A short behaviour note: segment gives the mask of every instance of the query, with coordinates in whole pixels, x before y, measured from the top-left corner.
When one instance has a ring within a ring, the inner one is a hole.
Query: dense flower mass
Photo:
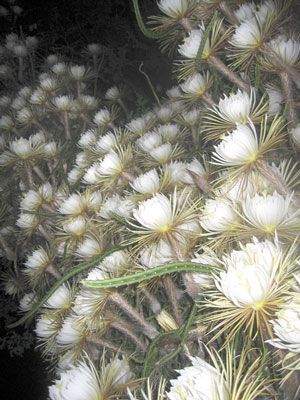
[[[46,49],[35,37],[25,36],[29,29],[22,25],[22,34],[9,33],[0,42],[0,227],[1,287],[17,306],[16,321],[7,321],[12,328],[35,318],[34,331],[39,349],[56,376],[48,394],[51,400],[107,400],[124,398],[150,400],[269,400],[299,397],[300,345],[299,276],[299,193],[300,175],[298,157],[300,147],[299,100],[299,46],[295,3],[282,1],[237,2],[212,0],[160,0],[152,3],[134,0],[132,8],[142,32],[156,41],[145,42],[136,54],[153,60],[139,66],[128,46],[141,43],[135,31],[130,32],[118,51],[106,42],[83,44],[83,54],[79,50],[80,34],[70,62],[66,54],[51,54],[43,60]],[[171,77],[152,66],[162,58],[146,50],[157,42],[173,64]],[[14,1],[9,1],[0,14],[17,28],[19,15]],[[155,7],[158,15],[147,18],[147,11]],[[12,342],[0,339],[0,348]],[[111,8],[107,1],[103,7]]]

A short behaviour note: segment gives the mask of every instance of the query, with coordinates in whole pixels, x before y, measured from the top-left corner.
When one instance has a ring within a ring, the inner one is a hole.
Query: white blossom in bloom
[[[97,139],[96,136],[95,131],[90,129],[91,130],[89,130],[82,134],[78,142],[78,145],[84,149],[89,147],[96,143]]]
[[[230,42],[234,47],[241,48],[256,47],[260,42],[262,36],[258,21],[254,18],[249,19],[251,20],[246,20],[241,23],[235,30],[235,32],[231,38]]]
[[[100,175],[107,176],[112,176],[121,173],[123,170],[123,166],[122,161],[117,153],[113,151],[112,151],[105,155],[105,156],[98,166],[97,171]]]
[[[188,9],[189,5],[189,4],[188,0],[160,0],[157,4],[160,10],[165,14],[170,17],[175,18],[179,18],[184,16]]]
[[[37,319],[35,330],[34,330],[38,338],[43,339],[47,339],[57,334],[58,328],[58,326],[55,320],[50,316],[46,314]]]
[[[76,252],[77,256],[84,258],[89,258],[94,257],[101,254],[103,250],[103,247],[99,241],[91,237],[88,237],[83,240],[83,242],[78,245]]]
[[[33,190],[29,190],[24,196],[21,201],[20,204],[20,209],[23,210],[31,211],[36,210],[39,208],[43,201],[43,200],[38,192]]]
[[[130,132],[137,134],[142,135],[147,131],[154,121],[155,119],[155,115],[151,112],[141,117],[134,119],[127,124],[126,127]]]
[[[67,65],[66,64],[62,62],[59,62],[55,64],[51,67],[51,70],[57,75],[62,75],[66,72],[67,68]]]
[[[263,2],[262,2],[258,8],[258,11],[255,13],[256,17],[261,24],[262,24],[266,21],[267,17],[275,12],[276,12],[277,6],[277,4],[272,0],[267,0]]]
[[[57,289],[55,291],[44,304],[45,307],[53,309],[65,308],[69,306],[70,306],[72,299],[72,293],[69,287],[64,284]]]
[[[153,132],[147,132],[146,134],[137,140],[137,144],[143,151],[148,152],[162,144],[162,137],[159,133]]]
[[[265,183],[265,179],[260,174],[255,171],[252,171],[246,175],[242,175],[234,179],[230,178],[226,180],[226,175],[228,175],[228,171],[226,170],[221,172],[221,176],[223,180],[222,185],[218,187],[218,193],[223,197],[229,200],[234,203],[240,202],[245,199],[248,195],[253,196],[257,191],[261,189],[260,183]],[[262,182],[260,182],[260,177],[262,178]],[[262,188],[265,189],[265,186]]]
[[[219,276],[215,278],[215,283],[218,289],[236,306],[240,308],[251,308],[258,310],[263,307],[272,289],[273,283],[282,258],[282,253],[279,247],[269,240],[260,242],[254,238],[253,243],[248,243],[244,246],[241,245],[241,250],[234,250],[227,256],[223,256],[223,262],[225,269]]]
[[[49,255],[47,251],[41,247],[35,250],[34,250],[32,254],[31,255],[27,257],[27,259],[24,264],[26,268],[24,272],[28,274],[34,273],[35,270],[42,268],[42,269],[46,267],[50,262],[50,260]]]
[[[143,266],[147,268],[152,268],[169,263],[176,257],[172,248],[168,242],[164,240],[161,240],[157,243],[155,243],[145,247],[143,249],[139,254],[140,261]]]
[[[18,156],[21,159],[26,159],[30,157],[33,153],[33,151],[31,141],[23,138],[21,138],[10,142],[9,147],[11,152]]]
[[[266,90],[268,94],[269,100],[269,105],[268,109],[267,114],[272,115],[274,115],[282,110],[282,103],[284,99],[282,92],[279,88],[269,85],[271,86],[266,87]]]
[[[48,92],[51,92],[57,89],[58,85],[58,80],[52,77],[48,77],[48,78],[43,79],[40,81],[40,85],[42,89]]]
[[[172,146],[170,143],[165,143],[149,151],[149,155],[155,160],[160,163],[164,163],[168,161],[173,151]]]
[[[59,211],[61,214],[70,215],[78,215],[82,213],[85,208],[84,200],[82,196],[80,194],[72,193],[69,197],[60,204]]]
[[[224,232],[229,231],[235,227],[239,219],[238,214],[234,210],[233,204],[231,204],[228,200],[221,198],[215,198],[206,200],[205,204],[200,216],[200,224],[207,232],[214,233],[220,233]]]
[[[73,99],[70,96],[64,95],[60,96],[58,96],[53,99],[52,102],[53,104],[59,111],[68,112],[72,110],[74,103]]]
[[[166,91],[167,96],[171,99],[175,99],[181,96],[182,94],[179,86],[173,86],[172,88]]]
[[[225,135],[223,139],[219,144],[214,146],[215,150],[212,154],[213,162],[218,165],[231,166],[241,166],[255,161],[257,157],[259,149],[257,134],[254,126],[249,127],[246,125],[238,125],[236,129],[229,133]]]
[[[68,370],[61,372],[60,379],[55,381],[53,385],[49,387],[49,396],[50,400],[95,400],[101,398],[100,384],[98,375],[94,367],[84,362],[80,362],[75,366],[70,367]]]
[[[173,183],[180,183],[192,185],[194,183],[193,179],[191,175],[188,171],[188,164],[182,162],[174,161],[164,166],[164,170]]]
[[[159,191],[160,183],[159,175],[155,169],[153,169],[141,175],[140,175],[131,182],[130,183],[131,187],[136,191],[139,193],[144,194],[154,194],[158,192]]]
[[[99,55],[101,52],[101,45],[97,43],[90,43],[92,44],[88,44],[87,48],[88,52],[92,55]]]
[[[56,337],[56,341],[58,345],[67,346],[65,345],[75,344],[79,342],[82,338],[82,332],[80,329],[80,325],[77,320],[76,317],[72,316],[67,316],[64,320],[64,321],[60,330],[57,336]]]
[[[104,258],[104,259],[98,267],[102,269],[103,271],[112,273],[117,272],[121,268],[127,265],[128,265],[129,259],[129,254],[127,253],[123,250],[119,250]]]
[[[256,12],[256,6],[253,2],[249,3],[251,2],[243,4],[238,8],[238,9],[234,11],[234,13],[237,19],[241,22],[248,20],[249,20],[253,17],[255,12]]]
[[[85,77],[86,71],[86,67],[83,65],[73,65],[75,66],[71,66],[69,72],[71,77],[75,80],[80,81]]]
[[[174,103],[171,103],[155,109],[155,112],[157,117],[160,122],[165,124],[169,122],[175,110],[174,107]]]
[[[157,127],[157,131],[162,137],[163,141],[167,141],[165,142],[171,141],[177,138],[180,132],[180,130],[179,125],[175,124],[166,124],[164,125],[159,125],[158,129]]]
[[[189,357],[193,365],[177,371],[179,375],[177,378],[170,381],[171,385],[170,391],[166,393],[168,399],[173,400],[229,400],[230,396],[229,391],[223,377],[219,371],[199,357]]]
[[[107,109],[103,109],[96,113],[93,120],[96,125],[99,126],[104,126],[110,123],[112,118],[109,110]]]
[[[140,203],[137,209],[133,210],[133,216],[138,223],[142,226],[150,230],[158,232],[165,232],[169,229],[169,225],[173,222],[173,212],[171,203],[169,199],[165,195],[158,193],[150,199]]]
[[[211,249],[203,247],[204,253],[200,254],[195,253],[195,258],[191,259],[192,262],[198,263],[203,265],[220,267],[220,263],[216,255]],[[214,281],[212,275],[207,273],[191,273],[192,279],[195,284],[199,285],[199,292],[200,294],[201,287],[209,287],[213,286]]]
[[[297,145],[300,146],[300,123],[298,123],[296,127],[297,128],[292,128],[290,131],[292,138]]]
[[[110,100],[116,101],[120,99],[121,95],[121,94],[117,86],[112,86],[114,87],[109,88],[105,94],[105,99]]]
[[[217,110],[218,114],[223,118],[228,121],[238,124],[242,124],[247,123],[249,117],[252,109],[255,103],[255,93],[252,88],[250,97],[246,92],[239,90],[235,93],[232,93],[228,96],[224,95],[224,99],[220,99]]]
[[[278,37],[274,39],[269,42],[269,46],[289,65],[293,65],[299,61],[300,49],[300,43],[299,41],[292,38],[288,38],[284,35],[279,35]]]
[[[15,44],[12,49],[12,51],[17,57],[22,58],[27,56],[28,54],[28,50],[26,46],[22,44]]]
[[[22,229],[33,229],[38,226],[39,221],[38,217],[32,214],[24,213],[20,215],[20,216],[16,222],[16,225]]]
[[[108,133],[100,138],[95,144],[95,150],[103,153],[107,153],[116,148],[118,144],[116,136],[111,132]]]
[[[185,38],[183,44],[179,45],[178,52],[183,56],[187,58],[192,59],[196,58],[201,42],[203,33],[204,31],[204,26],[202,26],[198,29],[190,30],[189,35],[189,36]],[[207,39],[204,47],[203,54],[207,53],[209,50],[209,43]]]
[[[191,161],[191,162],[187,164],[187,170],[191,172],[196,175],[200,176],[201,177],[206,177],[207,174],[202,164],[195,158]]]
[[[276,314],[276,320],[272,321],[274,333],[275,333],[275,339],[269,341],[272,345],[278,348],[284,349],[296,353],[300,353],[300,304],[299,300],[295,299],[289,303],[284,305],[282,309]]]
[[[85,218],[80,215],[70,220],[63,223],[63,228],[66,233],[71,235],[74,236],[81,236],[86,232],[87,228],[87,222]]]
[[[79,179],[81,179],[83,172],[79,167],[73,167],[68,173],[67,177],[68,181],[70,184],[74,184],[78,182]]]
[[[288,226],[295,226],[300,223],[299,212],[295,211],[293,205],[293,198],[294,194],[292,193],[286,196],[279,194],[275,191],[273,194],[267,195],[261,195],[256,193],[253,197],[247,196],[247,197],[242,204],[242,208],[245,218],[250,224],[263,231],[273,233],[281,227]]]
[[[21,299],[19,305],[19,310],[22,312],[26,312],[30,310],[34,304],[35,302],[35,293],[31,292],[30,293],[26,293]]]
[[[207,89],[207,79],[204,78],[200,73],[196,73],[190,77],[183,83],[180,86],[184,93],[197,95],[200,96],[204,94]]]

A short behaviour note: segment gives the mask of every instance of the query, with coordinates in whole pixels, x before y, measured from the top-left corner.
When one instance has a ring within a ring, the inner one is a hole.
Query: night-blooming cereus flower
[[[235,32],[231,38],[230,43],[235,47],[241,49],[254,48],[260,45],[261,40],[262,36],[261,30],[258,21],[254,18],[249,19],[251,20],[246,20],[241,23],[235,30]]]
[[[67,308],[71,305],[72,299],[72,293],[69,287],[64,284],[57,289],[55,291],[49,298],[45,303],[44,306],[47,308],[56,309],[63,308]]]
[[[100,111],[95,114],[93,121],[97,126],[104,126],[109,125],[112,121],[112,117],[110,111],[107,109],[101,109]]]
[[[296,145],[300,147],[300,123],[298,123],[296,127],[296,128],[291,129],[290,133],[292,137],[292,138]]]
[[[146,244],[150,244],[163,237],[174,238],[175,241],[180,240],[181,236],[186,238],[199,233],[199,225],[195,220],[195,210],[193,204],[190,204],[189,196],[187,192],[183,191],[179,197],[175,190],[173,195],[169,198],[160,193],[145,201],[141,202],[137,208],[133,210],[133,219],[128,222],[134,227],[133,232],[137,234],[132,241]]]
[[[80,342],[84,336],[82,329],[81,323],[79,321],[78,317],[71,315],[65,318],[58,334],[56,337],[56,341],[58,345],[63,347],[71,345],[74,345]]]
[[[254,239],[253,243],[248,243],[244,246],[241,245],[241,250],[234,250],[227,256],[223,256],[223,262],[225,269],[219,276],[215,278],[215,282],[216,286],[236,307],[245,309],[250,308],[257,310],[263,309],[267,302],[272,290],[276,274],[280,266],[282,259],[282,253],[280,248],[271,241],[266,241],[260,242]]]
[[[192,366],[176,371],[180,374],[177,378],[170,381],[171,385],[170,391],[166,393],[168,400],[174,400],[195,399],[200,400],[229,400],[229,391],[223,376],[217,369],[210,365],[199,357],[191,357]]]
[[[215,150],[212,156],[214,164],[226,166],[241,166],[249,164],[257,160],[259,153],[259,145],[256,131],[254,126],[250,127],[246,125],[238,125],[236,129],[226,135],[219,144],[214,146]]]
[[[202,26],[198,29],[192,30],[189,32],[189,36],[185,38],[183,44],[179,45],[178,51],[183,57],[187,58],[192,59],[196,58],[201,42],[204,30],[204,26]],[[202,58],[207,58],[209,55],[210,46],[208,40],[206,40],[203,51],[202,56]]]
[[[208,84],[209,79],[208,76],[204,76],[199,73],[196,73],[190,77],[183,83],[180,85],[182,90],[184,93],[198,96],[202,96],[206,91],[208,89],[209,83]]]
[[[276,113],[280,112],[282,107],[282,103],[284,99],[283,95],[280,89],[274,86],[269,85],[266,89],[267,92],[269,97],[269,105],[268,109],[267,114],[271,115],[275,115]]]
[[[55,381],[54,385],[49,387],[49,396],[51,400],[94,400],[100,398],[100,394],[99,377],[95,368],[91,365],[81,362],[77,366],[73,366],[68,370],[61,373],[60,379]]]
[[[279,194],[276,191],[272,194],[262,195],[256,194],[252,197],[249,196],[243,201],[242,206],[243,213],[246,221],[256,228],[263,232],[275,234],[276,231],[278,235],[285,233],[288,235],[295,233],[295,229],[299,229],[300,219],[299,211],[295,210],[292,202],[293,200],[294,194],[292,193],[286,196]]]
[[[284,60],[287,64],[292,65],[296,64],[299,60],[300,52],[300,42],[292,38],[288,38],[284,35],[279,35],[278,37],[274,39],[269,42],[269,46]]]
[[[143,151],[148,152],[155,148],[160,146],[161,144],[162,146],[162,136],[158,133],[154,132],[150,131],[152,132],[147,132],[147,133],[137,140],[137,144]]]
[[[241,22],[249,20],[253,17],[255,12],[256,12],[256,6],[253,2],[249,3],[242,4],[238,9],[234,11],[234,13],[238,20]]]
[[[70,365],[66,371],[62,371],[60,375],[60,379],[55,381],[54,385],[49,387],[49,394],[50,400],[93,400],[117,397],[123,393],[130,384],[133,377],[127,361],[123,359],[114,358],[111,362],[106,365],[102,363],[99,373],[90,361],[79,362],[76,366]]]
[[[208,232],[213,234],[217,234],[228,231],[232,230],[236,225],[239,219],[238,214],[234,210],[233,204],[232,204],[227,200],[223,198],[207,199],[205,204],[200,216],[200,225]]]
[[[153,169],[139,176],[132,181],[134,182],[130,182],[130,184],[135,191],[142,194],[154,194],[158,192],[160,185],[160,181],[159,176],[156,170],[154,169]]]
[[[225,120],[235,124],[246,124],[255,104],[255,92],[252,88],[250,96],[245,92],[238,89],[237,93],[232,93],[228,96],[224,95],[224,98],[219,101],[218,107],[215,108],[216,112]]]
[[[171,262],[175,256],[174,251],[171,246],[168,242],[164,240],[160,240],[158,243],[154,243],[148,246],[143,248],[139,254],[141,263],[144,267],[149,268],[153,268]]]
[[[300,304],[299,299],[297,300],[295,299],[289,303],[284,305],[282,309],[276,314],[276,320],[272,321],[273,329],[275,334],[275,338],[269,341],[272,345],[278,348],[284,349],[296,353],[300,353]]]
[[[189,1],[187,0],[160,0],[157,4],[159,8],[163,13],[172,18],[182,18],[186,13],[189,7]]]

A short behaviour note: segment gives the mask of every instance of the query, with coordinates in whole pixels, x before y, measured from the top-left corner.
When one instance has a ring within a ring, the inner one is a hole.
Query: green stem
[[[140,29],[145,36],[150,39],[156,39],[157,37],[157,35],[148,29],[144,23],[141,15],[139,7],[138,0],[132,0],[134,8],[134,10],[137,22]]]
[[[83,281],[83,285],[90,288],[115,288],[119,287],[143,282],[143,281],[169,274],[177,272],[199,272],[206,273],[210,271],[209,266],[203,265],[193,262],[177,262],[159,266],[145,271],[137,272],[133,274],[110,279],[104,280]]]

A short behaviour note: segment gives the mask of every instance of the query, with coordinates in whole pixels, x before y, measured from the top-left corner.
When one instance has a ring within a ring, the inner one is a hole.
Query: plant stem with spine
[[[297,124],[297,116],[296,112],[295,107],[293,92],[293,88],[290,76],[289,74],[285,72],[281,72],[280,75],[283,90],[288,108],[289,117],[288,117],[291,129],[292,128],[296,128]]]

